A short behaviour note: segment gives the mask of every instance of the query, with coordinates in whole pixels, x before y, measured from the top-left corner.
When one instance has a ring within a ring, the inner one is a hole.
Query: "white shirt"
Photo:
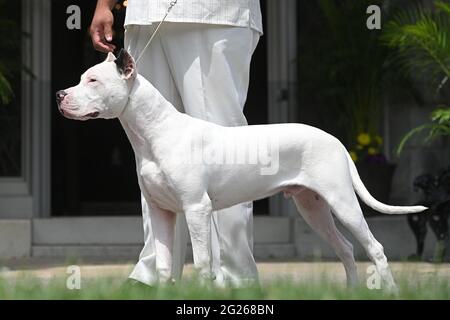
[[[221,25],[228,25],[242,27],[249,27],[261,33],[262,33],[262,22],[260,5],[259,0],[178,0],[166,19],[166,21],[192,23],[201,23]],[[149,25],[155,22],[161,21],[166,12],[171,0],[128,0],[125,21],[125,26],[134,24],[141,25]]]

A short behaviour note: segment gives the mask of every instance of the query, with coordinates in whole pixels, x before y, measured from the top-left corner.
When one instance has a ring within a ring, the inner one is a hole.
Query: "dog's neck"
[[[131,91],[128,103],[119,119],[132,145],[137,157],[139,157],[144,151],[152,153],[155,140],[160,138],[171,122],[182,115],[159,92],[152,84],[139,74],[134,81],[133,87]]]

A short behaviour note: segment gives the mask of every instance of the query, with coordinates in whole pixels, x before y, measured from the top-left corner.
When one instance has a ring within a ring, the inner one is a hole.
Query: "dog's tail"
[[[362,181],[359,175],[356,167],[352,159],[347,151],[345,151],[347,155],[353,187],[360,198],[370,207],[379,212],[387,214],[399,214],[416,213],[424,211],[429,208],[422,206],[393,206],[385,204],[375,199],[369,192]]]

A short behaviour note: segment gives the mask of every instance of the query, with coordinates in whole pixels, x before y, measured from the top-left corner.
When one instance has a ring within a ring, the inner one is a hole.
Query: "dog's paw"
[[[395,296],[399,295],[399,289],[395,283],[386,283],[384,287],[384,289],[386,292]]]
[[[214,272],[210,271],[198,271],[198,280],[201,286],[209,286],[213,285],[216,278]]]

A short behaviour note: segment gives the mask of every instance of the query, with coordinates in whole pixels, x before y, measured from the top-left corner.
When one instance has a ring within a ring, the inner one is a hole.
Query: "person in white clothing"
[[[192,116],[227,126],[238,126],[247,125],[243,110],[247,95],[251,57],[262,33],[261,14],[259,0],[178,0],[148,48],[143,50],[158,23],[164,17],[171,0],[129,0],[125,20],[125,47],[136,59],[143,51],[143,55],[138,64],[138,71],[152,83],[176,108]],[[256,264],[253,257],[253,232],[252,203],[245,203],[223,210],[218,215],[215,211],[212,216],[212,246],[213,270],[218,284],[231,284],[236,286],[257,283],[258,279]],[[139,260],[129,278],[151,285],[157,281],[155,261],[154,241],[151,228],[151,213],[145,200],[141,196],[145,242]],[[115,47],[111,44],[113,17],[111,10],[115,4],[116,0],[99,0],[90,30],[94,48],[104,52],[114,51]],[[188,233],[184,215],[177,215],[174,261],[172,273],[174,278],[181,278],[186,252]]]

